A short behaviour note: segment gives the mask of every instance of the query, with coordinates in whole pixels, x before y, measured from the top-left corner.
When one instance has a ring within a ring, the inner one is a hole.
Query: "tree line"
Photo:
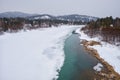
[[[27,29],[28,30],[40,28],[47,27],[56,26],[57,27],[59,25],[68,24],[75,25],[86,24],[81,21],[74,21],[60,20],[45,19],[33,20],[32,20],[24,18],[18,18],[20,17],[16,18],[0,18],[0,34],[2,34],[4,32],[16,32],[20,30],[26,30]]]
[[[103,41],[113,44],[118,45],[120,45],[120,18],[116,18],[114,19],[110,16],[111,17],[101,18],[96,21],[93,21],[89,22],[86,26],[81,29],[81,30],[85,31],[83,32],[85,33],[92,38],[94,37],[98,37],[99,35],[99,38]]]

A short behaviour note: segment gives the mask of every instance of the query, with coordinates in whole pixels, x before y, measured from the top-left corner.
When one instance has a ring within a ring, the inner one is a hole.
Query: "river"
[[[64,50],[65,54],[65,59],[63,67],[62,66],[60,73],[59,71],[59,76],[58,80],[93,80],[94,78],[94,72],[93,67],[99,62],[96,58],[92,56],[86,51],[84,49],[82,45],[80,45],[80,41],[79,36],[78,34],[73,34],[65,40]]]

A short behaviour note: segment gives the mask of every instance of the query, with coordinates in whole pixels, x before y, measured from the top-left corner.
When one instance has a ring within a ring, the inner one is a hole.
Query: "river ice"
[[[64,60],[64,53],[63,49],[64,45],[64,41],[73,29],[74,29],[79,26],[71,26],[65,25],[67,26],[61,26],[57,28],[56,27],[48,28],[42,28],[37,30],[25,31],[27,32],[22,31],[17,33],[5,33],[5,34],[0,36],[0,80],[52,80],[54,77],[56,80],[58,74],[57,70],[61,70],[60,69],[63,64]]]
[[[103,67],[104,66],[100,63],[97,64],[97,65],[92,68],[97,71],[101,71]]]

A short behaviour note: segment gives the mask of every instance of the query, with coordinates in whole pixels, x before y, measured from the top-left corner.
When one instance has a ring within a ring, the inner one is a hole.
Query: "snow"
[[[76,30],[76,34],[77,33],[81,35],[79,38],[81,39],[85,39],[89,41],[91,40],[98,41],[100,40],[96,37],[95,38],[91,38],[81,31],[79,30],[82,28],[80,28]]]
[[[24,28],[31,27],[33,26],[30,24],[24,24],[23,28],[24,26]]]
[[[0,80],[53,80],[53,78],[57,79],[58,78],[58,74],[57,70],[60,70],[63,64],[64,60],[64,53],[63,49],[64,45],[64,40],[70,35],[70,31],[71,32],[79,26],[62,26],[57,28],[56,27],[48,28],[42,28],[37,30],[33,30],[25,32],[22,31],[18,33],[5,33],[5,35],[1,35],[0,38]]]
[[[41,19],[50,19],[50,17],[48,16],[42,16]]]
[[[92,40],[101,42],[102,46],[101,45],[89,46],[90,47],[96,49],[100,56],[102,58],[111,65],[114,69],[114,70],[120,74],[120,47],[118,46],[112,45],[108,43],[101,41],[100,41],[99,37],[91,38],[85,34],[81,31],[79,30],[83,27],[80,27],[80,28],[76,30],[76,33],[80,34],[80,38],[79,36],[80,39],[84,39],[89,41]]]
[[[109,44],[102,43],[102,46],[98,45],[94,46],[91,47],[97,50],[101,58],[102,58],[106,61],[111,65],[112,65],[116,72],[118,72],[120,75],[120,49],[116,46]]]
[[[35,20],[36,18],[36,20],[41,18],[39,17],[34,17]]]
[[[33,18],[37,20],[38,19],[50,19],[50,17],[46,15],[45,16],[41,16],[35,17]]]
[[[103,67],[104,66],[100,63],[97,64],[97,65],[92,68],[97,71],[101,71]]]

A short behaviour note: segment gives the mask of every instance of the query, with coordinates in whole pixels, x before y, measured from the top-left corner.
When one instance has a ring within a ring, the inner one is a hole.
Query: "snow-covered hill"
[[[19,12],[3,12],[5,13],[0,13],[0,18],[7,17],[7,18],[14,17],[12,18],[18,17],[22,17],[32,20],[46,19],[54,20],[58,20],[69,21],[75,21],[88,22],[92,20],[96,21],[98,18],[96,17],[91,16],[83,15],[74,14],[70,15],[56,16],[51,15],[47,14],[31,14]]]
[[[96,21],[98,19],[99,18],[90,16],[82,15],[76,15],[78,14],[68,15],[58,16],[54,16],[46,14],[42,14],[44,15],[38,15],[27,17],[28,19],[33,20],[46,19],[57,20],[70,21],[75,21],[88,22],[92,20]]]
[[[56,19],[56,17],[51,15],[45,14],[41,14],[43,15],[36,15],[27,17],[27,19],[33,20],[46,19],[52,19],[50,20]]]
[[[84,15],[72,14],[73,15],[68,15],[58,16],[57,18],[60,20],[75,21],[77,21],[88,22],[92,20],[96,21],[98,19],[99,18],[95,17]]]

